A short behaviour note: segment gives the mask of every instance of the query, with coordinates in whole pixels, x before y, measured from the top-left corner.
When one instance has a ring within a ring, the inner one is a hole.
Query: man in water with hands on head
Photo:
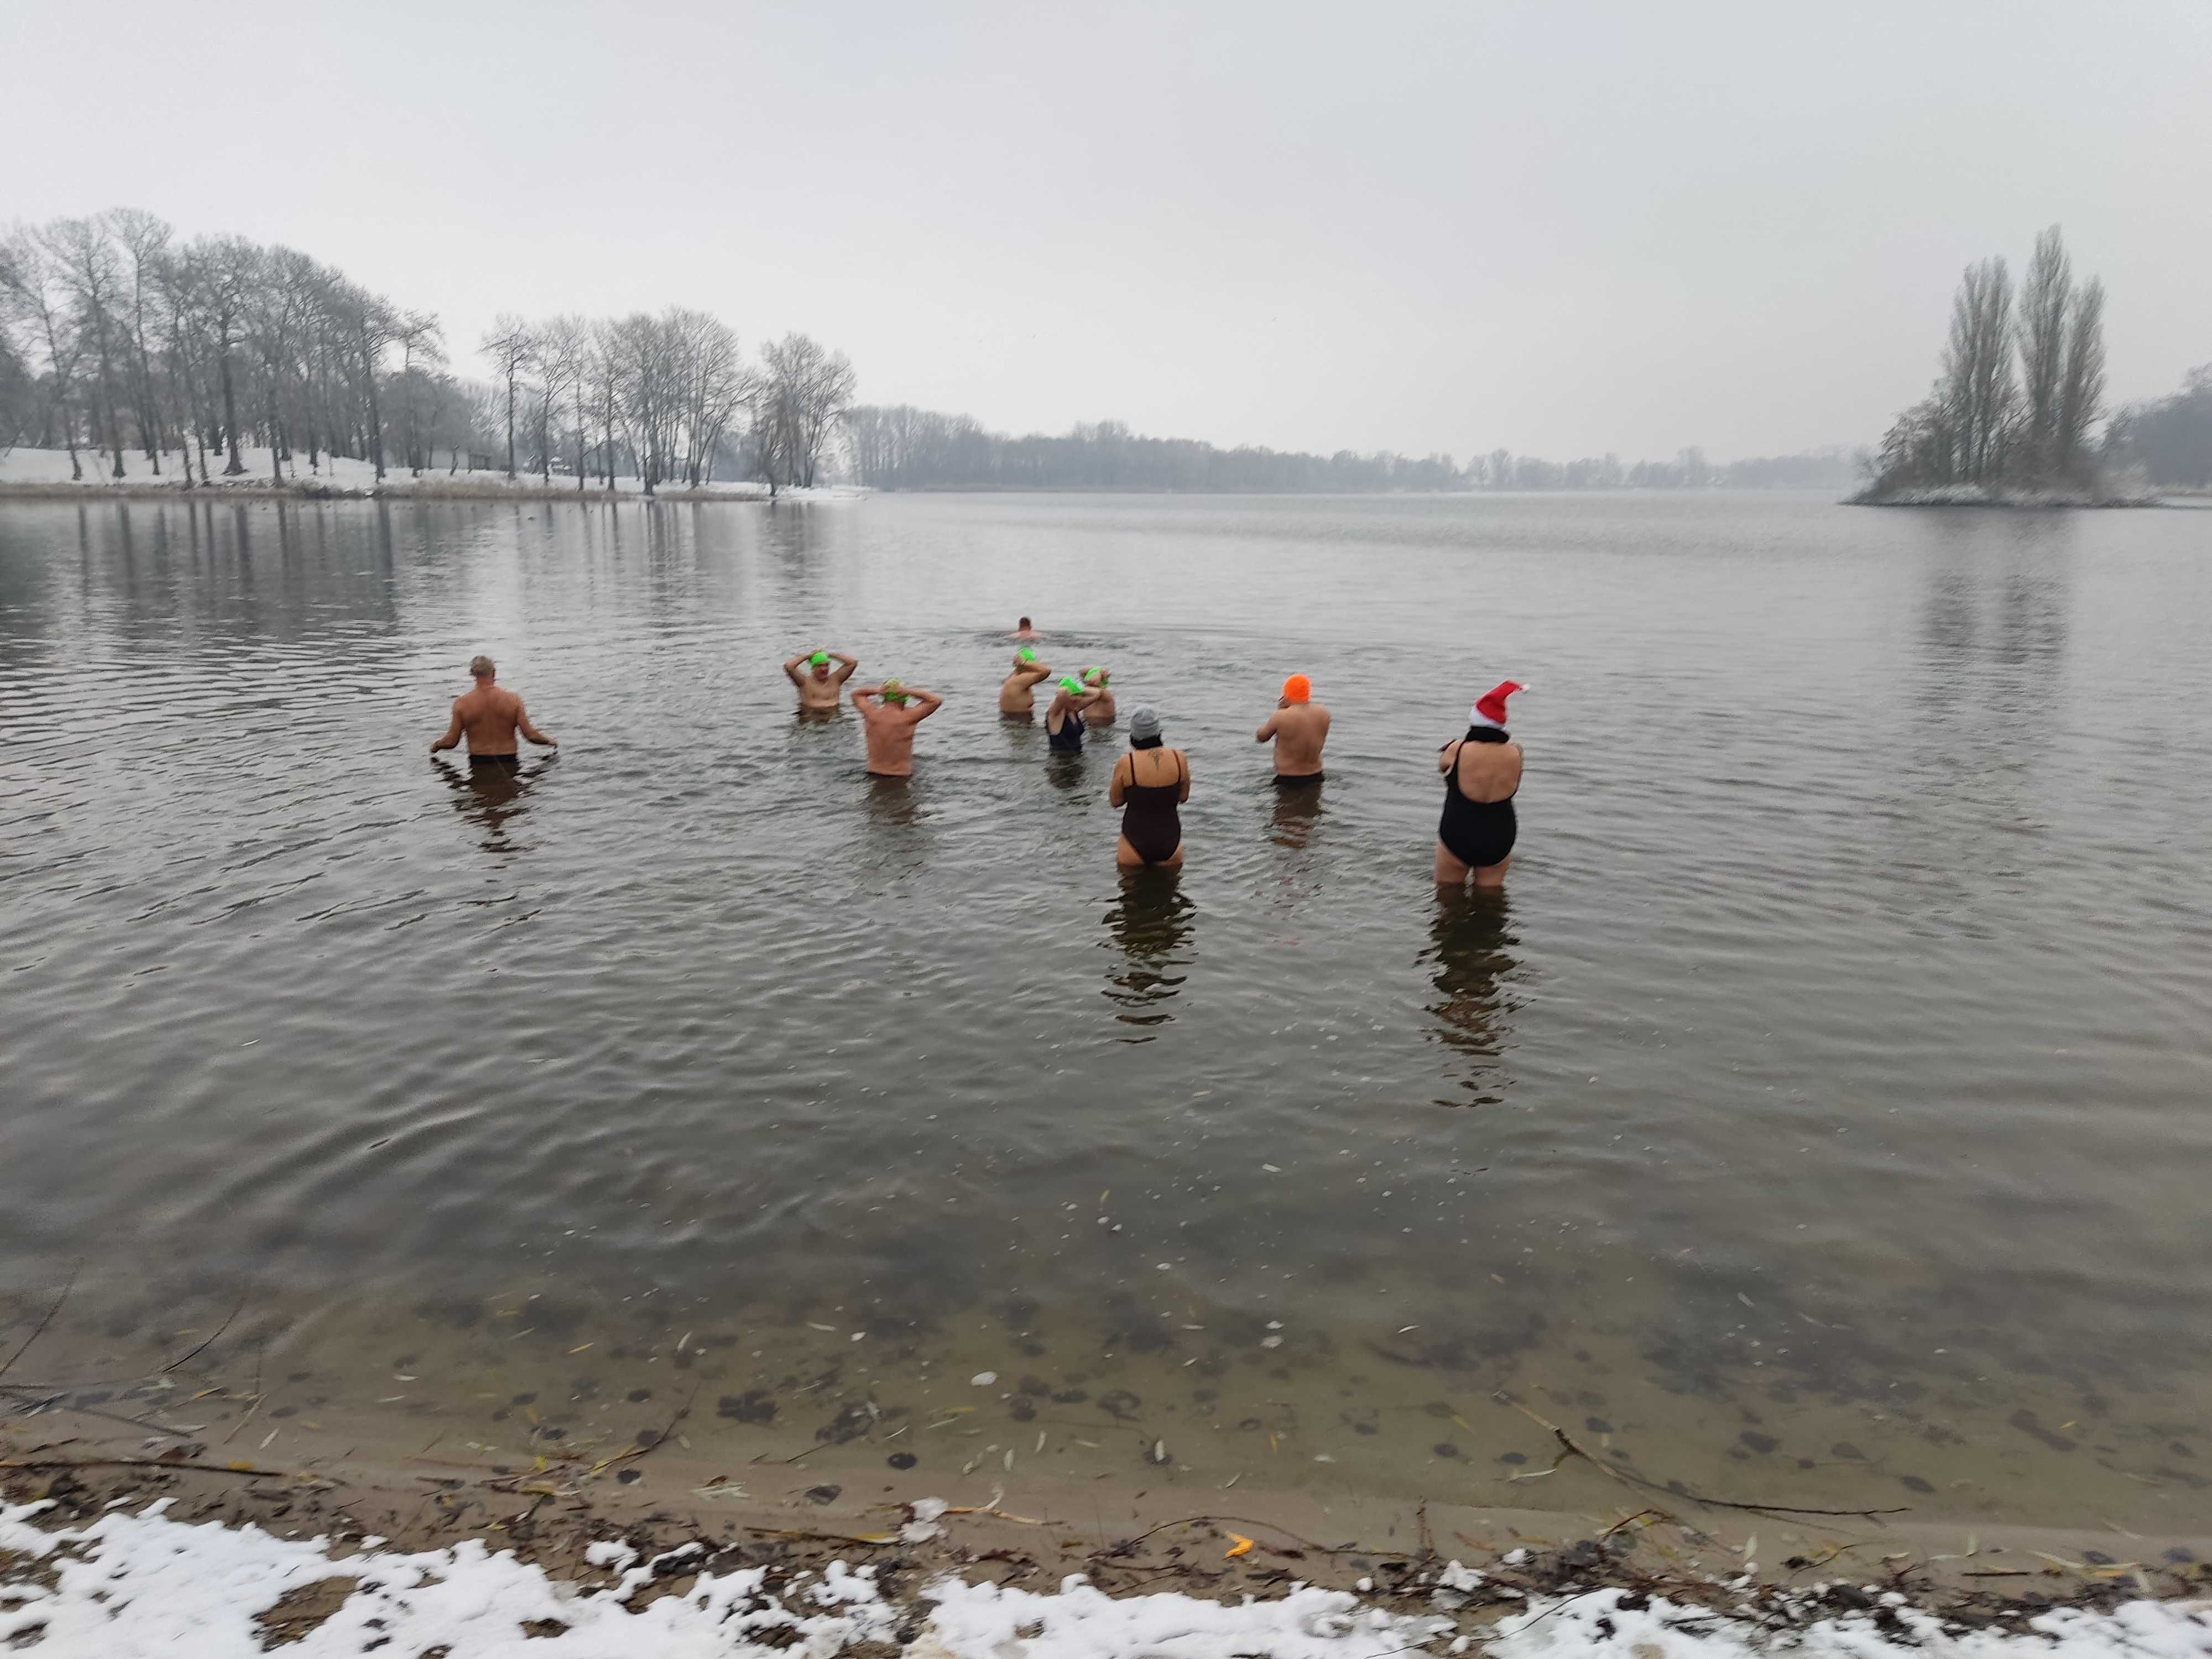
[[[840,707],[842,688],[859,665],[855,657],[821,649],[811,653],[801,652],[783,663],[783,670],[799,690],[799,706],[802,711],[833,711]]]
[[[1256,742],[1274,742],[1274,783],[1279,789],[1320,784],[1323,778],[1322,752],[1332,720],[1328,708],[1312,701],[1310,682],[1305,674],[1291,674],[1285,683],[1276,712],[1257,729]]]
[[[942,697],[924,689],[903,686],[896,678],[886,678],[881,684],[854,689],[851,694],[854,708],[863,717],[867,756],[866,770],[872,777],[904,778],[911,775],[915,727],[942,706]]]
[[[1038,658],[1034,648],[1024,647],[1012,655],[1012,671],[1002,683],[999,706],[1002,715],[1028,715],[1034,712],[1033,688],[1053,675],[1050,667]]]
[[[465,733],[471,771],[514,771],[520,768],[516,744],[517,732],[533,744],[556,749],[556,740],[537,729],[530,720],[520,696],[495,684],[495,665],[489,655],[477,654],[469,664],[475,685],[453,702],[449,725],[443,736],[428,745],[433,755],[458,746]]]

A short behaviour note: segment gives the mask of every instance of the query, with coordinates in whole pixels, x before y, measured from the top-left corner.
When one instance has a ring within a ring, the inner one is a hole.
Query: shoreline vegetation
[[[2043,509],[2162,506],[2162,495],[2212,484],[2212,367],[2194,372],[2178,397],[2108,413],[2106,405],[2105,289],[2098,278],[2077,283],[2058,226],[2042,233],[2016,294],[2005,259],[1996,255],[1966,269],[1957,290],[1938,374],[1928,396],[1899,416],[1883,440],[1864,488],[1847,499],[1853,505]]]

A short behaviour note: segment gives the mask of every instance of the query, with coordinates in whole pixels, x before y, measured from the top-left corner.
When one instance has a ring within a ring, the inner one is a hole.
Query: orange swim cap
[[[1283,697],[1293,702],[1305,702],[1310,699],[1311,687],[1310,678],[1305,674],[1293,674],[1285,680],[1281,693]]]

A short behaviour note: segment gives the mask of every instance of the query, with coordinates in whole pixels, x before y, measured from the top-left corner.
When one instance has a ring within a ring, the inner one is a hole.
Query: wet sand
[[[1456,1560],[1485,1579],[1441,1604],[1469,1632],[1544,1595],[1613,1585],[1744,1616],[1802,1620],[1869,1607],[1869,1591],[1896,1591],[1948,1620],[2018,1629],[2037,1611],[2212,1592],[2212,1535],[2143,1535],[2086,1517],[2079,1527],[2035,1528],[1943,1520],[1923,1514],[1814,1515],[1656,1494],[1570,1432],[1545,1429],[1560,1474],[1575,1470],[1595,1503],[1550,1510],[1280,1490],[1257,1480],[1201,1480],[1159,1440],[1152,1475],[1076,1480],[993,1469],[973,1481],[897,1467],[913,1424],[863,1414],[853,1438],[740,1455],[711,1433],[718,1407],[703,1385],[680,1393],[652,1428],[629,1437],[524,1435],[517,1449],[477,1441],[445,1419],[325,1399],[305,1408],[179,1367],[122,1387],[55,1395],[9,1380],[0,1435],[0,1488],[12,1501],[52,1499],[41,1525],[87,1521],[112,1504],[167,1500],[173,1520],[256,1525],[282,1537],[329,1538],[334,1558],[362,1547],[435,1548],[477,1538],[579,1584],[611,1584],[617,1575],[586,1559],[590,1545],[617,1540],[645,1559],[697,1543],[665,1572],[673,1590],[698,1571],[769,1565],[787,1574],[872,1565],[887,1595],[905,1600],[946,1574],[1047,1591],[1073,1573],[1117,1595],[1170,1589],[1212,1600],[1280,1596],[1301,1583],[1347,1590],[1395,1613],[1436,1613],[1439,1574]],[[305,1595],[284,1616],[310,1626],[333,1608]]]

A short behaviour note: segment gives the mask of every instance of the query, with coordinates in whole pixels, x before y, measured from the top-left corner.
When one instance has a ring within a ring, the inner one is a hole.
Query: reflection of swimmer
[[[1034,710],[1033,688],[1050,677],[1052,671],[1032,649],[1024,647],[1013,653],[1012,671],[1002,683],[1000,702],[1000,713],[1009,714],[1029,714]]]
[[[1274,782],[1278,787],[1293,788],[1319,784],[1323,779],[1322,753],[1332,722],[1328,708],[1312,701],[1310,681],[1304,674],[1292,674],[1285,682],[1276,711],[1257,729],[1255,742],[1273,742]]]
[[[798,689],[799,708],[806,711],[830,711],[840,708],[842,688],[858,667],[857,659],[842,653],[817,650],[811,653],[801,652],[782,663],[783,671]],[[801,664],[806,665],[806,672],[800,672]]]
[[[1070,754],[1081,752],[1085,726],[1085,716],[1104,693],[1086,689],[1073,676],[1061,678],[1045,717],[1049,747],[1055,751]]]
[[[1322,792],[1317,788],[1278,788],[1272,791],[1271,839],[1278,846],[1297,852],[1306,848],[1312,832],[1322,817]]]
[[[1129,730],[1131,750],[1116,762],[1109,787],[1109,805],[1124,809],[1115,863],[1124,868],[1142,866],[1181,866],[1184,858],[1178,807],[1189,798],[1188,760],[1183,750],[1163,747],[1161,722],[1150,707],[1140,707],[1134,712]]]
[[[1517,819],[1513,803],[1522,776],[1522,752],[1504,729],[1507,698],[1525,686],[1506,680],[1483,696],[1470,712],[1470,725],[1464,737],[1444,744],[1437,764],[1445,776],[1446,793],[1434,864],[1435,881],[1441,886],[1457,886],[1472,875],[1476,888],[1502,887],[1517,836]]]
[[[1194,908],[1171,868],[1138,868],[1122,872],[1119,900],[1104,920],[1125,960],[1109,974],[1106,996],[1117,1006],[1116,1021],[1133,1026],[1150,1027],[1169,1023],[1172,1017],[1164,1006],[1177,995],[1185,981]],[[1133,1042],[1153,1040],[1147,1034],[1124,1039]]]
[[[1502,1054],[1501,1024],[1506,1007],[1498,982],[1517,965],[1510,948],[1516,942],[1508,930],[1509,909],[1504,890],[1448,890],[1440,895],[1431,926],[1431,946],[1425,959],[1433,964],[1432,984],[1437,995],[1428,1006],[1443,1042],[1466,1055],[1484,1062],[1494,1061]],[[1468,1087],[1480,1090],[1481,1083],[1470,1079]]]
[[[865,805],[870,822],[887,828],[910,829],[924,821],[920,797],[924,792],[910,777],[870,775]]]
[[[447,731],[428,746],[433,755],[456,747],[465,732],[471,769],[514,771],[520,764],[516,749],[517,732],[533,744],[550,748],[558,747],[554,739],[537,729],[530,721],[521,696],[495,684],[495,665],[489,655],[478,654],[469,663],[474,687],[453,702]]]
[[[878,685],[855,689],[850,696],[854,708],[861,716],[865,728],[868,772],[876,776],[894,778],[911,775],[915,728],[943,705],[943,698],[924,689],[903,687],[896,678],[888,678]]]
[[[485,851],[505,852],[518,850],[504,838],[507,825],[527,811],[532,783],[542,775],[550,761],[523,767],[484,768],[473,765],[465,772],[441,758],[433,764],[455,797],[454,806],[465,819],[486,831]]]
[[[1099,692],[1099,699],[1086,713],[1087,724],[1094,726],[1112,724],[1117,720],[1117,710],[1114,695],[1109,686],[1110,672],[1103,666],[1091,666],[1082,669],[1079,678],[1085,685]]]

